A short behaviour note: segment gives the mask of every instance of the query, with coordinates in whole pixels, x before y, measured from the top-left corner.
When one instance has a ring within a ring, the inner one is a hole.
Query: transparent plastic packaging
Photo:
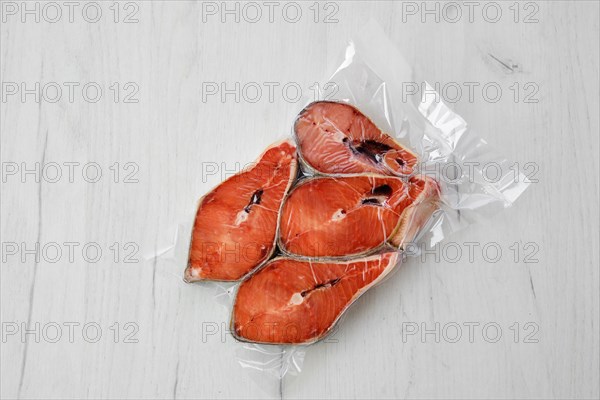
[[[529,182],[525,174],[515,168],[514,163],[498,154],[482,139],[471,130],[463,118],[450,109],[435,93],[434,89],[411,69],[396,48],[385,35],[377,24],[370,22],[346,47],[343,61],[327,82],[319,87],[326,88],[316,100],[345,102],[355,107],[370,118],[381,130],[392,136],[405,147],[416,153],[420,159],[415,173],[433,177],[439,184],[439,207],[416,237],[405,245],[401,260],[409,256],[418,249],[417,242],[425,242],[431,247],[453,233],[502,209],[511,206],[527,187]],[[282,378],[287,374],[295,375],[301,371],[302,362],[311,345],[272,345],[249,343],[240,343],[240,349],[237,353],[238,360],[243,367],[264,371],[271,376]],[[406,87],[417,87],[421,89],[421,96],[406,97]],[[305,176],[316,173],[304,164],[302,169]],[[229,299],[231,307],[234,301],[234,289]],[[343,316],[335,323],[343,325]],[[388,280],[392,273],[383,278]]]
[[[529,183],[525,175],[515,167],[514,163],[494,152],[489,145],[472,131],[464,120],[444,103],[429,84],[411,69],[377,24],[371,22],[349,43],[345,50],[343,61],[326,83],[319,86],[327,89],[316,99],[350,104],[368,117],[375,125],[417,156],[418,161],[411,176],[427,176],[438,182],[434,209],[426,209],[426,218],[416,222],[413,212],[406,225],[420,228],[404,233],[400,248],[387,244],[357,257],[364,257],[380,252],[400,251],[397,264],[417,253],[420,242],[432,246],[457,231],[504,208],[511,206],[527,187]],[[263,344],[241,341],[235,354],[242,367],[279,379],[288,374],[294,375],[300,373],[305,354],[311,345],[299,344]],[[173,247],[153,256],[169,253],[177,264],[185,266],[193,217],[180,227]],[[218,302],[232,311],[240,283],[211,283],[215,288]],[[302,173],[305,177],[299,184],[311,179],[319,179],[319,172],[312,168],[300,157]],[[278,227],[278,251],[275,255],[292,256],[302,259],[304,255],[282,250]],[[396,265],[382,273],[381,279],[374,279],[374,285],[390,277],[398,269]],[[420,96],[406,97],[406,90],[408,86],[421,88]],[[344,307],[341,316],[333,320],[333,325],[340,324],[347,313]],[[334,255],[318,259],[340,260],[353,258]],[[327,334],[337,328],[332,327],[317,340],[327,340]],[[307,101],[298,107],[298,113],[311,102]],[[263,266],[253,273],[248,279],[264,270]],[[407,185],[411,177],[401,177]],[[297,187],[299,183],[295,182],[292,188]],[[334,280],[327,285],[338,283]],[[348,305],[358,298],[361,292]]]

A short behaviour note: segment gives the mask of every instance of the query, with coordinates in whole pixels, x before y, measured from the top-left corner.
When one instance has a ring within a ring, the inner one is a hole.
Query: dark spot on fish
[[[360,143],[357,147],[358,151],[372,158],[377,154],[381,154],[386,152],[392,148],[385,144],[372,140],[365,140]]]
[[[361,204],[366,205],[371,205],[382,206],[388,199],[393,193],[393,189],[389,185],[385,184],[376,187],[371,190],[372,197],[369,197],[362,199]]]
[[[316,290],[324,288],[329,288],[334,286],[338,283],[340,282],[340,278],[336,278],[329,281],[319,284],[315,285],[313,288],[303,291],[300,293],[302,297],[305,297],[310,293]]]
[[[260,190],[255,191],[252,196],[249,203],[248,204],[244,209],[245,213],[250,213],[251,207],[255,204],[260,204],[262,195],[263,195],[264,191],[263,189],[258,189]]]
[[[372,194],[376,196],[384,196],[388,197],[392,195],[393,191],[393,190],[390,185],[385,184],[376,187],[372,189]]]
[[[381,205],[381,203],[379,199],[377,198],[367,198],[362,200],[362,204],[368,204]]]
[[[393,148],[387,145],[374,140],[367,140],[361,141],[357,143],[350,143],[347,137],[341,141],[348,145],[353,154],[358,154],[364,156],[374,163],[380,163],[382,159],[382,155]]]
[[[395,161],[402,167],[405,166],[406,162],[405,164],[405,161],[399,158],[398,157]]]

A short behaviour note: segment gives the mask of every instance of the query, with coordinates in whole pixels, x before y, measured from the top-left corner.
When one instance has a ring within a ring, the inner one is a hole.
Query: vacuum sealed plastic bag
[[[471,132],[465,121],[446,106],[424,80],[419,80],[377,25],[369,24],[346,48],[344,60],[324,87],[333,88],[316,101],[300,107],[298,117],[292,122],[292,138],[269,146],[253,166],[226,180],[201,199],[192,230],[185,280],[241,282],[217,284],[218,296],[231,312],[231,333],[240,341],[237,356],[243,367],[264,371],[279,379],[286,373],[299,373],[307,346],[327,337],[349,308],[361,295],[390,275],[418,246],[414,244],[424,240],[431,246],[483,216],[511,205],[527,186],[527,179],[512,163],[494,153],[486,143]],[[406,85],[422,88],[421,96],[406,98]]]

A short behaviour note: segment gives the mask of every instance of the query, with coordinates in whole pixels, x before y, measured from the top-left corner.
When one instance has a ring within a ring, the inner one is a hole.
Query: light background
[[[599,397],[598,150],[599,118],[598,48],[599,10],[597,1],[535,2],[527,10],[522,3],[517,24],[508,3],[501,3],[503,15],[498,23],[486,22],[478,7],[471,24],[464,14],[456,24],[405,14],[402,2],[339,2],[327,9],[338,23],[324,23],[324,4],[316,24],[311,2],[301,3],[303,15],[298,23],[288,23],[277,11],[271,24],[265,14],[259,22],[221,22],[218,15],[202,20],[202,3],[140,1],[137,24],[114,23],[110,2],[102,3],[103,17],[98,23],[87,23],[77,8],[74,22],[20,21],[18,14],[1,23],[1,70],[3,83],[98,82],[105,90],[99,103],[84,102],[79,93],[72,104],[64,97],[56,103],[13,96],[1,103],[1,158],[3,163],[98,162],[104,177],[95,185],[76,177],[74,184],[10,176],[2,184],[1,231],[3,243],[98,242],[105,252],[101,262],[87,264],[77,252],[75,263],[21,260],[19,255],[3,260],[1,272],[2,323],[62,324],[64,337],[57,343],[11,335],[1,344],[1,398],[350,398],[595,398]],[[499,243],[505,255],[496,263],[485,262],[480,252],[472,263],[464,253],[459,262],[411,259],[384,284],[366,294],[350,311],[335,336],[337,343],[321,343],[309,348],[301,375],[277,381],[249,373],[238,365],[234,352],[240,345],[228,336],[223,344],[219,334],[202,339],[202,325],[227,323],[229,315],[214,299],[214,289],[181,283],[182,269],[164,257],[148,261],[143,257],[171,244],[176,225],[187,220],[198,198],[221,180],[219,175],[202,176],[207,163],[224,163],[229,168],[252,161],[269,143],[288,134],[293,117],[302,104],[284,101],[279,91],[271,103],[264,92],[259,102],[221,100],[215,95],[202,102],[202,82],[258,82],[298,83],[306,95],[314,82],[325,80],[338,63],[346,42],[370,18],[375,18],[414,67],[432,82],[497,82],[504,92],[498,103],[486,102],[478,90],[472,103],[465,95],[452,106],[499,152],[522,164],[533,161],[539,168],[537,180],[512,209],[448,239],[455,242]],[[478,329],[473,344],[464,337],[457,343],[414,336],[402,341],[402,323],[432,324],[497,322],[504,332],[498,343],[487,343]],[[77,329],[74,343],[68,343],[64,322],[96,322],[104,331],[98,343],[87,343]],[[139,85],[138,104],[115,103],[107,86],[115,82]],[[110,244],[139,243],[138,263],[112,262]],[[114,183],[110,164],[137,163],[139,183]],[[136,323],[138,343],[114,343],[110,325]],[[515,263],[510,247],[513,242],[538,244],[537,263],[525,263],[523,253]],[[537,84],[536,103],[525,103],[523,91],[516,103],[510,85]],[[538,324],[537,343],[523,343],[525,322]],[[522,23],[522,19],[537,6],[536,23]],[[519,343],[514,343],[512,323],[521,323]],[[517,67],[513,73],[490,56]]]

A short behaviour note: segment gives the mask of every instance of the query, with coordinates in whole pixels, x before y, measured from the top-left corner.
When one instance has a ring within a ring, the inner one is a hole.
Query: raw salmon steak
[[[184,278],[187,282],[206,280],[237,281],[263,263],[273,254],[275,246],[278,216],[283,200],[297,174],[297,163],[295,146],[287,140],[270,146],[253,166],[227,179],[200,200],[192,233],[188,264]]]
[[[390,136],[382,131],[366,116],[357,109],[349,104],[329,101],[320,101],[309,104],[298,116],[294,126],[295,137],[303,163],[309,172],[325,175],[351,174],[368,172],[389,175],[407,176],[412,174],[417,164],[417,156],[407,149],[403,147]]]
[[[291,190],[284,203],[280,217],[279,238],[280,249],[287,255],[320,258],[349,258],[371,254],[389,245],[395,248],[402,248],[404,243],[412,241],[438,207],[439,192],[437,182],[431,178],[414,176],[408,182],[396,177],[363,174],[343,177],[319,177],[306,179]]]
[[[321,339],[330,332],[336,322],[344,312],[359,296],[386,276],[394,267],[398,259],[398,253],[391,252],[349,261],[335,262],[311,261],[288,258],[277,258],[269,262],[265,267],[242,282],[238,290],[232,317],[232,331],[235,337],[241,340],[261,343],[280,344],[309,344]]]

